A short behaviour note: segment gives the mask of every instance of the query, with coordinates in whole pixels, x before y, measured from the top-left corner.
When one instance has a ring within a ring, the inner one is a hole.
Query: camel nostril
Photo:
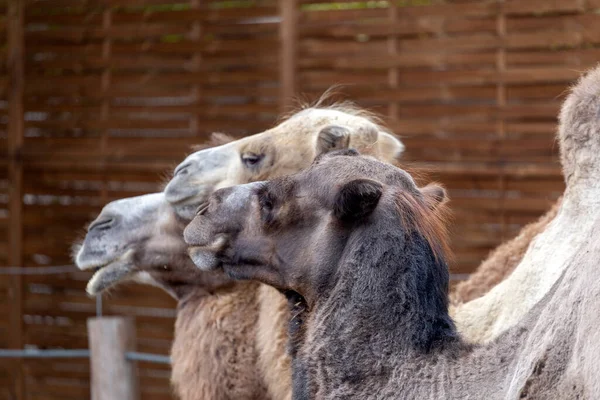
[[[186,174],[188,173],[188,169],[191,165],[191,162],[189,162],[178,166],[175,170],[174,172],[174,176]]]
[[[207,210],[209,206],[209,203],[207,202],[203,202],[196,210],[196,215],[203,215]]]

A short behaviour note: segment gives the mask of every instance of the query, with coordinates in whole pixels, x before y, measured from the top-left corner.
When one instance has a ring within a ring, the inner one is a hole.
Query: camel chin
[[[136,273],[130,264],[118,260],[104,266],[96,267],[95,272],[91,279],[87,282],[86,291],[90,296],[95,296],[124,280],[133,278]]]
[[[213,271],[217,269],[221,265],[215,254],[211,252],[205,247],[188,247],[188,253],[190,257],[193,262],[200,270],[205,271]]]
[[[206,243],[195,240],[188,242],[189,246],[187,251],[189,256],[194,264],[202,271],[213,271],[222,265],[221,264],[216,254],[220,251],[224,249],[227,241],[226,235],[218,234],[214,238],[210,238],[210,242]]]

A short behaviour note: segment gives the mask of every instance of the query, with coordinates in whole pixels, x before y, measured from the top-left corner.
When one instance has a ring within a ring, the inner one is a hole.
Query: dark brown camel
[[[109,204],[91,225],[82,246],[76,248],[76,262],[81,269],[98,269],[88,285],[88,293],[96,294],[113,285],[129,280],[159,286],[180,300],[172,353],[173,366],[172,381],[177,393],[183,400],[203,398],[220,399],[255,398],[265,385],[272,399],[285,399],[291,396],[290,361],[286,351],[287,338],[285,327],[288,314],[284,297],[269,286],[259,285],[245,286],[223,280],[222,275],[211,279],[198,275],[185,251],[181,225],[216,187],[276,176],[305,168],[319,154],[338,148],[357,147],[385,160],[392,161],[403,151],[403,145],[370,119],[367,113],[347,105],[336,105],[330,108],[310,108],[299,112],[272,129],[234,142],[196,152],[181,163],[166,190],[166,196],[159,194],[117,201]],[[172,202],[171,207],[165,203],[165,197]]]
[[[600,273],[596,265],[600,255],[600,241],[595,241],[570,261],[571,267],[521,323],[487,346],[471,346],[461,339],[448,313],[448,272],[445,260],[444,190],[434,184],[419,190],[408,173],[351,150],[324,154],[305,172],[267,182],[260,182],[219,190],[212,195],[210,202],[188,226],[184,233],[191,257],[204,270],[223,270],[236,279],[253,279],[273,286],[286,293],[292,314],[288,328],[292,343],[294,399],[385,398],[428,399],[483,399],[524,398],[554,399],[599,398],[600,375],[593,366],[600,346],[585,339],[594,323],[582,317],[596,321],[600,302]],[[594,217],[596,233],[600,235],[600,216],[596,210]]]

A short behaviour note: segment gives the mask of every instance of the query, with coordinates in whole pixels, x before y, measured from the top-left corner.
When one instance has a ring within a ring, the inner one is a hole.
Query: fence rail
[[[9,349],[0,349],[0,358],[90,358],[90,351],[87,349],[52,349],[48,350],[30,349],[17,350]],[[124,354],[127,361],[143,361],[156,363],[171,364],[170,357],[157,354],[134,352],[127,352]]]

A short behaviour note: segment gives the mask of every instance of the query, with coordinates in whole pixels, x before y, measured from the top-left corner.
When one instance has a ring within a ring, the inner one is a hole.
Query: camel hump
[[[596,174],[600,166],[600,126],[600,64],[582,76],[573,88],[564,103],[559,116],[559,123],[558,138],[560,145],[560,154],[565,178],[568,182],[574,177],[579,178]]]

